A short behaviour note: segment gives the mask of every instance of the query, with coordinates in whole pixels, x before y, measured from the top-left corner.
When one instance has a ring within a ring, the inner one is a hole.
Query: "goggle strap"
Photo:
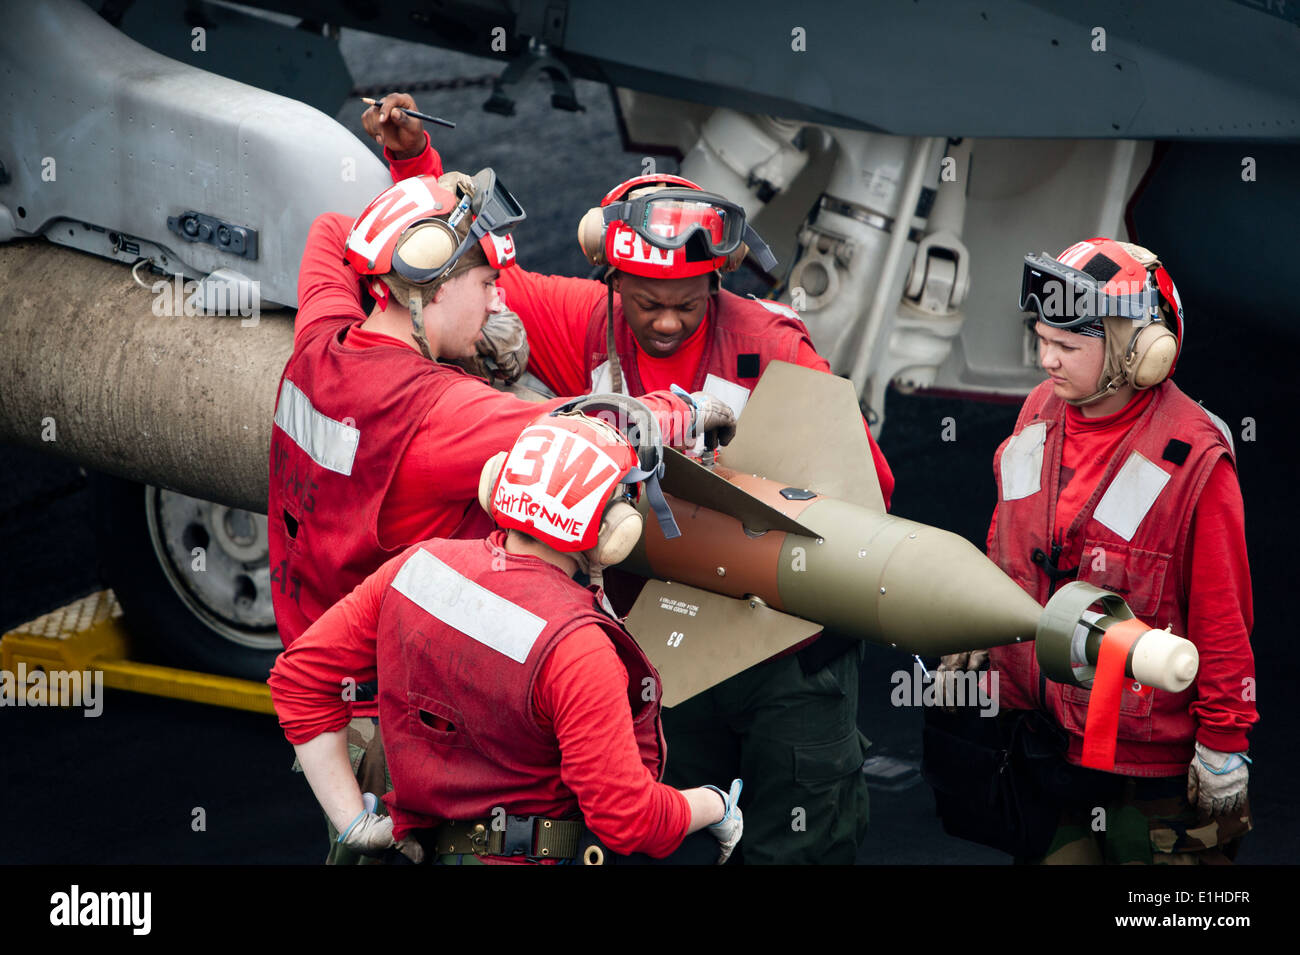
[[[759,267],[766,273],[771,274],[776,267],[778,262],[769,247],[748,222],[746,222],[744,232],[744,240]]]
[[[624,479],[624,482],[645,482],[648,502],[657,519],[665,539],[670,540],[682,536],[660,484],[660,477],[666,467],[662,460],[655,469],[647,471],[639,468],[632,469]]]

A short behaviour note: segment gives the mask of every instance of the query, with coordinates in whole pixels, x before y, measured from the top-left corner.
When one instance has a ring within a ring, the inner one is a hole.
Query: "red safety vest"
[[[415,541],[406,540],[380,544],[378,516],[401,459],[424,416],[410,410],[430,408],[462,371],[429,361],[411,349],[381,347],[365,349],[346,349],[340,341],[353,319],[320,319],[304,329],[282,376],[271,443],[268,525],[273,605],[278,628],[286,648],[329,608],[389,558]],[[478,537],[490,532],[494,524],[475,502],[457,503],[466,512],[455,536]],[[440,503],[431,495],[430,508],[434,514]]]
[[[1208,413],[1170,382],[1163,383],[1119,445],[1101,480],[1067,531],[1057,567],[1078,567],[1077,578],[1121,595],[1137,617],[1155,628],[1172,627],[1174,633],[1195,641],[1196,635],[1187,633],[1184,554],[1196,502],[1220,456],[1233,456],[1230,444]],[[1043,382],[1026,399],[1013,434],[997,450],[993,465],[999,493],[995,530],[988,556],[1034,598],[1045,603],[1055,589],[1032,555],[1036,548],[1050,555],[1060,477],[1066,403],[1052,394],[1051,382]],[[1192,757],[1196,723],[1188,708],[1195,698],[1195,685],[1178,694],[1155,690],[1140,696],[1127,685],[1122,694],[1114,772],[1132,776],[1155,777],[1182,774]],[[1032,643],[993,648],[990,659],[999,671],[1001,705],[1010,708],[1033,708],[1040,700],[1040,677]],[[1090,690],[1046,680],[1046,708],[1071,735],[1068,759],[1079,764]]]
[[[713,297],[716,306],[710,318],[710,338],[690,386],[682,385],[692,392],[703,390],[709,374],[751,390],[771,359],[796,363],[799,340],[812,344],[805,325],[788,306],[741,297],[723,290]],[[628,394],[634,397],[647,393],[635,363],[639,347],[624,315],[621,299],[616,298],[614,306],[615,324],[615,341]],[[590,315],[584,344],[589,374],[607,360],[607,306],[603,297]]]
[[[507,554],[498,535],[482,541],[428,540],[405,561],[383,599],[378,621],[377,664],[380,675],[380,717],[394,790],[388,798],[398,839],[408,829],[489,817],[498,806],[511,815],[543,815],[558,819],[581,814],[576,797],[561,779],[558,739],[538,725],[533,709],[534,687],[540,667],[556,644],[581,626],[598,625],[608,636],[628,674],[628,697],[642,763],[659,780],[666,754],[659,713],[661,690],[658,674],[630,635],[598,608],[594,594],[551,565]]]

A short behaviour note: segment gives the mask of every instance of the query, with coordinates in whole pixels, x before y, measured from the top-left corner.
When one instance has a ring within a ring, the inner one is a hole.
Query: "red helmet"
[[[499,526],[520,531],[564,553],[595,549],[605,508],[617,486],[630,476],[636,481],[639,464],[637,450],[619,430],[599,420],[576,413],[543,415],[523,430],[492,476],[485,467],[485,507]]]
[[[491,170],[484,170],[471,181],[490,195],[458,196],[432,176],[413,177],[397,182],[370,202],[355,222],[345,244],[345,260],[361,276],[385,276],[391,273],[416,286],[430,285],[450,275],[457,263],[473,245],[468,238],[484,203],[504,195],[513,201],[508,192],[497,184]],[[484,222],[476,243],[493,269],[514,265],[514,242],[506,230],[524,216],[519,208],[517,218],[498,215],[497,219],[509,219],[502,225]],[[418,255],[403,256],[402,247],[426,223],[434,234],[421,236]]]
[[[1182,310],[1172,280],[1155,255],[1142,247],[1102,237],[1096,237],[1075,243],[1054,258],[1045,253],[1030,253],[1025,256],[1020,303],[1022,310],[1037,312],[1037,318],[1052,327],[1082,329],[1110,315],[1142,322],[1163,318],[1181,338]]]
[[[1106,356],[1097,393],[1071,403],[1087,403],[1114,392],[1125,381],[1140,389],[1152,387],[1171,375],[1181,350],[1183,335],[1183,312],[1180,298],[1170,275],[1153,252],[1140,246],[1103,237],[1096,237],[1075,243],[1054,258],[1044,252],[1026,254],[1019,305],[1047,325],[1106,340]]]
[[[720,196],[703,191],[699,185],[678,175],[654,174],[631,178],[608,192],[599,206],[588,211],[579,224],[579,243],[592,264],[611,266],[626,273],[657,279],[683,278],[736,269],[747,252],[752,250],[763,268],[770,271],[776,264],[768,248],[747,223],[743,207]]]

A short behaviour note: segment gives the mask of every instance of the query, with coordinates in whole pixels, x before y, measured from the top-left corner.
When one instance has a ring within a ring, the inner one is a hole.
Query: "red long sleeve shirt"
[[[1189,706],[1198,723],[1196,737],[1203,745],[1222,752],[1243,752],[1248,747],[1247,731],[1259,719],[1253,701],[1243,700],[1244,679],[1254,677],[1254,658],[1249,639],[1253,624],[1252,592],[1244,529],[1244,506],[1234,469],[1228,458],[1218,460],[1195,505],[1183,563],[1191,569],[1184,586],[1188,632],[1185,636],[1197,645],[1201,663],[1195,684],[1197,699]],[[1123,409],[1111,415],[1090,419],[1074,406],[1067,409],[1054,533],[1059,541],[1091,495],[1121,440],[1150,402],[1152,392],[1141,392]],[[991,548],[997,521],[996,509],[987,539]]]
[[[686,798],[674,788],[658,783],[640,760],[632,724],[627,673],[608,638],[596,626],[584,626],[559,642],[539,670],[531,703],[539,727],[555,735],[561,753],[560,776],[576,796],[587,825],[615,852],[641,851],[661,858],[676,849],[687,833],[691,812]],[[377,631],[380,609],[386,592],[413,548],[393,558],[330,609],[279,657],[268,681],[282,728],[291,743],[304,743],[322,733],[340,730],[348,723],[349,710],[339,689],[347,678],[360,682],[376,679],[376,642],[395,639],[395,634]],[[492,540],[500,545],[505,535],[497,531]]]

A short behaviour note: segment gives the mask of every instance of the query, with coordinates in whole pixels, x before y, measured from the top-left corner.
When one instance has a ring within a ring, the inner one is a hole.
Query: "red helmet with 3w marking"
[[[736,269],[748,251],[753,251],[761,267],[769,271],[777,264],[769,249],[747,223],[743,207],[720,196],[705,192],[694,182],[676,175],[658,174],[635,177],[624,182],[605,195],[600,206],[589,210],[579,223],[578,238],[585,255],[594,265],[608,265],[623,272],[656,279],[677,279]]]
[[[485,465],[479,500],[500,527],[518,530],[562,552],[586,551],[596,547],[605,509],[619,485],[639,468],[637,451],[625,436],[607,423],[575,412],[541,416],[521,432],[510,452],[502,452]]]

